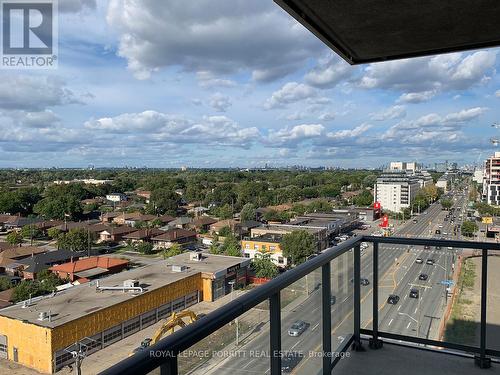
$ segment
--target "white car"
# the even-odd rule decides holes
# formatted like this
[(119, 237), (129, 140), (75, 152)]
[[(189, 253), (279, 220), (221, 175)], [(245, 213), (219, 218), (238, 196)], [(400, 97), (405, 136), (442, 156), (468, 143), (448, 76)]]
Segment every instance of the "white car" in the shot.
[(438, 225), (439, 228), (443, 228), (443, 225), (441, 224)]

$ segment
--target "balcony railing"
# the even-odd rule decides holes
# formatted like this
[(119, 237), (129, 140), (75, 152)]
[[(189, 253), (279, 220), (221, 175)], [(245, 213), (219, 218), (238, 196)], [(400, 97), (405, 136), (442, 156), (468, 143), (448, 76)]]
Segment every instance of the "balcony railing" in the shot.
[[(269, 363), (270, 375), (282, 374), (282, 334), (286, 328), (282, 326), (281, 292), (303, 278), (315, 271), (321, 271), (320, 286), (321, 300), (321, 334), (317, 336), (321, 341), (321, 373), (330, 374), (341, 358), (341, 355), (332, 356), (332, 284), (332, 275), (331, 262), (348, 253), (352, 265), (352, 299), (346, 297), (345, 301), (352, 300), (352, 331), (344, 336), (335, 352), (339, 354), (346, 353), (351, 346), (354, 351), (363, 351), (364, 339), (369, 338), (369, 347), (373, 349), (381, 348), (385, 339), (402, 343), (412, 343), (431, 348), (444, 348), (467, 355), (473, 354), (476, 365), (482, 368), (490, 368), (491, 360), (500, 358), (500, 351), (487, 346), (487, 322), (486, 311), (488, 281), (488, 254), (500, 251), (500, 243), (495, 243), (419, 238), (357, 236), (325, 251), (316, 257), (284, 273), (271, 281), (248, 292), (205, 316), (199, 320), (163, 339), (156, 344), (118, 363), (101, 373), (101, 375), (128, 375), (147, 374), (159, 367), (161, 375), (175, 375), (179, 373), (178, 358), (182, 353), (263, 302), (268, 300), (269, 306)], [(379, 250), (379, 245), (408, 245), (408, 250), (400, 252), (410, 252), (410, 246), (428, 246), (441, 247), (446, 256), (457, 249), (473, 249), (481, 259), (480, 288), (480, 324), (479, 345), (433, 340), (427, 337), (413, 336), (382, 331), (379, 328), (379, 258), (385, 249)], [(372, 242), (373, 285), (372, 294), (371, 329), (361, 328), (361, 278), (361, 242)], [(163, 355), (152, 355), (160, 352)]]

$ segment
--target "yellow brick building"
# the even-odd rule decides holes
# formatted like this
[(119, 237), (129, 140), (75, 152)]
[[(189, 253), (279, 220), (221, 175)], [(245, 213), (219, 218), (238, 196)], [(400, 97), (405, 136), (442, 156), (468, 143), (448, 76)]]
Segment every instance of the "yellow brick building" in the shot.
[[(230, 291), (229, 282), (234, 280), (239, 285), (244, 285), (246, 281), (246, 270), (250, 261), (242, 258), (203, 254), (202, 259), (196, 260), (189, 253), (185, 253), (154, 264), (113, 275), (95, 282), (79, 285), (57, 293), (53, 296), (35, 299), (0, 310), (0, 356), (45, 373), (52, 373), (73, 362), (71, 351), (82, 345), (89, 355), (167, 317), (174, 311), (180, 311), (202, 300), (213, 301)], [(124, 287), (135, 284), (135, 288)]]
[(274, 263), (279, 266), (284, 267), (287, 265), (287, 259), (283, 256), (281, 246), (280, 244), (282, 237), (281, 235), (268, 234), (248, 239), (243, 239), (241, 242), (243, 256), (247, 258), (252, 259), (258, 254), (269, 253)]

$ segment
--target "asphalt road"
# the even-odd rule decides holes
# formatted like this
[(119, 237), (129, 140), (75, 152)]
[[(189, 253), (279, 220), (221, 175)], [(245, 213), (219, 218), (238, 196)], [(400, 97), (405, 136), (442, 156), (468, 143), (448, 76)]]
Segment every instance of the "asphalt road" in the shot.
[[(410, 248), (405, 245), (380, 245), (379, 252), (379, 330), (412, 336), (436, 338), (439, 324), (446, 302), (446, 290), (441, 281), (450, 278), (457, 251), (425, 249), (421, 246)], [(292, 373), (298, 374), (313, 374), (321, 372), (322, 358), (314, 354), (321, 354), (321, 288), (312, 291), (305, 301), (288, 313), (282, 313), (282, 351), (301, 351), (305, 356)], [(332, 267), (332, 294), (336, 294), (337, 302), (332, 307), (332, 347), (334, 352), (345, 336), (353, 331), (352, 310), (353, 306), (352, 265), (352, 253), (345, 253), (343, 265), (337, 259)], [(269, 374), (269, 336), (268, 325), (260, 334), (239, 349), (238, 355), (229, 356), (222, 360), (218, 360), (216, 366), (210, 367), (210, 362), (196, 370), (195, 374)], [(396, 236), (423, 237), (453, 237), (452, 224), (442, 221), (446, 214), (439, 204), (432, 204), (425, 213), (417, 217), (417, 223), (410, 222), (396, 230)], [(372, 316), (372, 245), (362, 253), (361, 276), (370, 280), (370, 286), (362, 286), (361, 323), (362, 327), (371, 328)], [(292, 337), (287, 334), (288, 328), (298, 319), (305, 321), (309, 324), (307, 330), (298, 337)], [(307, 280), (309, 286), (317, 285), (320, 279), (319, 270)], [(395, 305), (385, 303), (389, 294), (397, 294), (401, 300)], [(419, 299), (409, 298), (409, 290), (416, 287), (420, 294)], [(443, 225), (441, 232), (448, 235), (438, 235), (434, 234), (439, 224)], [(421, 273), (427, 274), (428, 278), (425, 282), (417, 279)], [(427, 259), (434, 259), (434, 265), (425, 264)], [(423, 264), (414, 263), (417, 257), (423, 259)], [(301, 286), (293, 285), (289, 288), (304, 288), (305, 282)], [(456, 203), (460, 206), (465, 204), (463, 198)]]

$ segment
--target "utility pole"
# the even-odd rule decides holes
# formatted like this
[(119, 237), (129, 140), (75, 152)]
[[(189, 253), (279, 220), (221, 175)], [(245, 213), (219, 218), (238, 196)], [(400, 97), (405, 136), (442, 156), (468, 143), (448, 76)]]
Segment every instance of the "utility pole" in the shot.
[[(239, 343), (239, 326), (238, 317), (235, 318), (236, 330), (236, 344), (238, 347)], [(229, 283), (231, 286), (231, 303), (233, 300), (233, 296), (235, 281), (233, 280), (231, 281), (229, 281)]]

